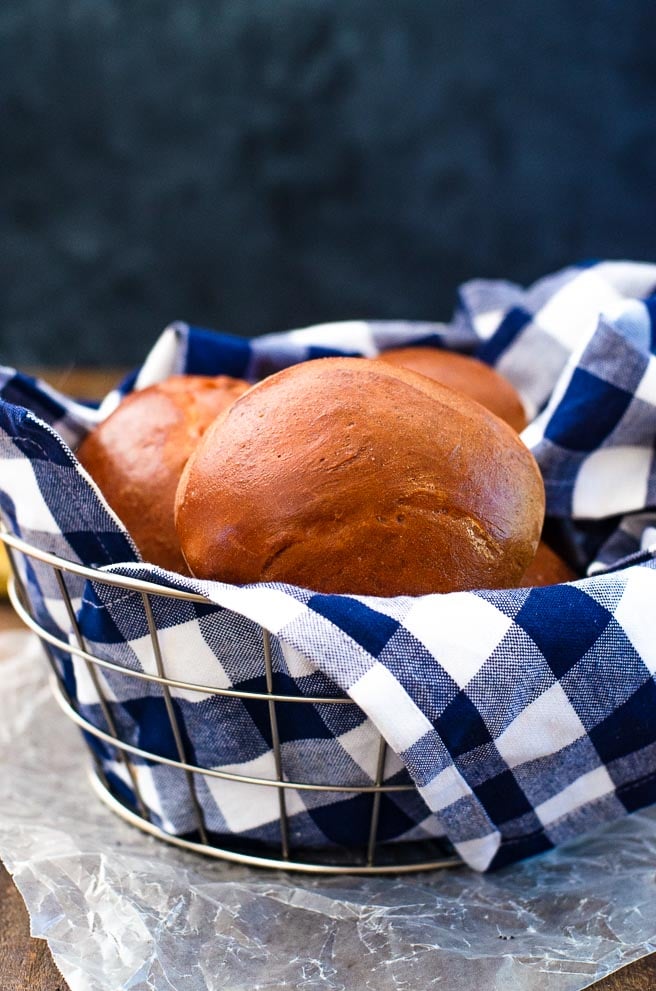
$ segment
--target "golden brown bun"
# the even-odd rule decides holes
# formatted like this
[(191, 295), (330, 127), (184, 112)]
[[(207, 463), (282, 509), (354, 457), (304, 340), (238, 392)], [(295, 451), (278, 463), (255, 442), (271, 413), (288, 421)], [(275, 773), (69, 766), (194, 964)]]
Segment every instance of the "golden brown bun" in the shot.
[(381, 362), (350, 358), (326, 358), (295, 365), (257, 384), (214, 422), (190, 459), (182, 476), (176, 501), (176, 523), (183, 552), (193, 575), (239, 584), (261, 581), (289, 582), (319, 591), (389, 596), (517, 584), (536, 551), (545, 511), (542, 478), (533, 457), (510, 427), (471, 399), (410, 371)]
[(128, 395), (111, 415), (90, 433), (77, 451), (77, 457), (95, 481), (108, 502), (131, 534), (144, 560), (172, 570), (188, 573), (175, 531), (173, 512), (176, 488), (185, 463), (201, 436), (215, 417), (248, 388), (249, 383), (226, 376), (209, 377), (180, 375), (171, 377), (160, 383)]
[(530, 563), (519, 584), (520, 587), (543, 586), (578, 580), (579, 575), (543, 541), (540, 541), (534, 560)]
[(449, 387), (469, 395), (511, 425), (518, 433), (527, 425), (526, 413), (521, 398), (511, 383), (491, 367), (475, 358), (432, 347), (417, 346), (391, 349), (381, 353), (378, 359), (421, 373)]

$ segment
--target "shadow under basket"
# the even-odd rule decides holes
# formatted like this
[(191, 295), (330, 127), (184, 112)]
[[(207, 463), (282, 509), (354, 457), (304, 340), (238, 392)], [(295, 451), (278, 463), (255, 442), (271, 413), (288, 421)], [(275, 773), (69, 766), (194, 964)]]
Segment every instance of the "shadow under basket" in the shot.
[[(168, 677), (154, 603), (159, 598), (215, 607), (214, 603), (200, 595), (83, 566), (39, 549), (7, 532), (0, 532), (12, 566), (8, 595), (18, 616), (41, 640), (51, 667), (51, 683), (55, 699), (63, 711), (81, 730), (92, 759), (91, 780), (94, 792), (116, 815), (154, 837), (198, 853), (251, 866), (326, 874), (392, 874), (458, 866), (462, 863), (439, 838), (389, 842), (380, 838), (379, 822), (382, 799), (395, 793), (417, 793), (410, 779), (392, 783), (385, 781), (386, 742), (375, 734), (373, 760), (376, 770), (373, 778), (362, 784), (289, 779), (285, 772), (279, 725), (280, 706), (352, 706), (359, 713), (356, 703), (343, 694), (310, 697), (275, 693), (272, 653), (277, 641), (261, 626), (261, 669), (264, 691), (248, 691), (197, 684)], [(173, 699), (178, 692), (202, 693), (234, 705), (236, 699), (248, 705), (259, 704), (267, 716), (275, 773), (269, 777), (204, 766), (189, 761), (184, 735)], [(87, 582), (124, 591), (140, 603), (148, 632), (153, 662), (152, 673), (124, 666), (95, 654), (81, 628), (73, 601)], [(287, 797), (297, 792), (329, 792), (342, 797), (358, 796), (367, 804), (366, 840), (355, 849), (342, 845), (306, 848), (294, 844)], [(238, 835), (217, 834), (208, 827), (198, 795), (200, 779), (236, 783), (267, 790), (277, 795), (277, 843), (269, 844)], [(168, 732), (175, 744), (173, 757), (126, 741), (115, 719), (104, 681), (108, 673), (135, 680), (161, 692)], [(181, 833), (169, 831), (158, 822), (138, 781), (137, 764), (174, 768), (182, 778), (195, 827)], [(65, 663), (83, 665), (103, 719), (91, 720), (67, 685)], [(55, 627), (28, 594), (25, 576), (38, 568), (41, 588), (45, 581), (59, 605), (62, 620)], [(121, 775), (108, 775), (99, 752), (110, 753)]]

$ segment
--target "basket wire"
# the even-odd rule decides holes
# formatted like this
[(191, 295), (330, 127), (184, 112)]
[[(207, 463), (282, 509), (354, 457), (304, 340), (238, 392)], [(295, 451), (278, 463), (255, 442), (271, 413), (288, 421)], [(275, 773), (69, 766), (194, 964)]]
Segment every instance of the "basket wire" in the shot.
[[(109, 746), (129, 777), (135, 800), (135, 811), (119, 800), (111, 787), (95, 750), (88, 744), (93, 763), (91, 774), (93, 790), (111, 810), (143, 831), (172, 844), (210, 856), (253, 866), (326, 874), (389, 874), (431, 870), (461, 865), (459, 858), (445, 854), (444, 844), (431, 839), (414, 842), (380, 843), (378, 833), (381, 799), (385, 793), (416, 790), (413, 784), (384, 784), (384, 774), (387, 745), (382, 736), (378, 735), (375, 777), (372, 784), (336, 784), (290, 780), (285, 774), (276, 707), (283, 704), (357, 706), (349, 697), (293, 696), (274, 693), (271, 633), (262, 627), (262, 663), (266, 692), (220, 688), (168, 678), (152, 603), (155, 596), (215, 606), (205, 597), (145, 581), (107, 573), (72, 562), (35, 547), (1, 528), (0, 538), (6, 547), (11, 567), (8, 597), (22, 622), (40, 638), (51, 667), (51, 683), (55, 699), (67, 717), (85, 733)], [(170, 692), (180, 689), (223, 697), (267, 702), (275, 776), (266, 778), (196, 765), (189, 761)], [(66, 579), (66, 574), (139, 594), (142, 602), (157, 674), (132, 669), (94, 655), (89, 649), (79, 625)], [(279, 820), (279, 849), (260, 855), (240, 850), (237, 836), (234, 846), (216, 845), (209, 836), (196, 788), (197, 775), (277, 789)], [(292, 851), (286, 795), (288, 790), (372, 795), (365, 851), (324, 850)], [(142, 749), (121, 739), (99, 675), (103, 669), (160, 686), (177, 754), (177, 759)], [(183, 772), (200, 842), (169, 833), (153, 822), (139, 786), (138, 774), (131, 757), (174, 767)], [(36, 617), (23, 582), (19, 565), (20, 557), (33, 559), (52, 571), (63, 602), (70, 629), (67, 641), (46, 629)], [(105, 730), (83, 717), (69, 693), (52, 649), (83, 660), (97, 696), (105, 723)]]

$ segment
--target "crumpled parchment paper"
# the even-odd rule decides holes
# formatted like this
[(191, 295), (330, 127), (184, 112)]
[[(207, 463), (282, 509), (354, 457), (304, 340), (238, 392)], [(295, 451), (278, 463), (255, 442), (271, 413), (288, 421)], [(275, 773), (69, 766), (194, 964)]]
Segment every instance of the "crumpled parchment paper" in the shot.
[(325, 878), (254, 870), (188, 854), (142, 834), (110, 813), (92, 793), (87, 776), (87, 756), (81, 739), (49, 696), (46, 661), (37, 642), (25, 632), (0, 636), (0, 855), (13, 875), (30, 911), (33, 935), (44, 937), (72, 991), (250, 991), (256, 989), (412, 991), (438, 986), (444, 991), (463, 991), (476, 987), (502, 991), (578, 991), (622, 965), (656, 949), (656, 810), (642, 812), (560, 849), (489, 876), (459, 869), (393, 878)]

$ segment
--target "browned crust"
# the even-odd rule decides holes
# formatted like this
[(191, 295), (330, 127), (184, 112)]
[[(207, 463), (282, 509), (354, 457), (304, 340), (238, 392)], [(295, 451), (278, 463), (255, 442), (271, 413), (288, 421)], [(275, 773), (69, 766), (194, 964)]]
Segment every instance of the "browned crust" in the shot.
[(535, 557), (529, 565), (520, 582), (521, 587), (544, 586), (566, 582), (573, 581), (580, 577), (572, 568), (543, 541), (540, 541)]
[(175, 529), (173, 514), (176, 488), (186, 461), (206, 429), (218, 414), (249, 388), (249, 383), (226, 376), (173, 376), (158, 384), (128, 395), (111, 415), (89, 434), (77, 451), (78, 458), (97, 484), (110, 505), (128, 529), (145, 560), (171, 570), (187, 573)]
[(533, 457), (509, 426), (473, 401), (425, 377), (385, 363), (330, 357), (293, 366), (256, 385), (215, 421), (187, 465), (178, 490), (176, 510), (178, 534), (188, 565), (195, 575), (240, 584), (262, 580), (291, 582), (321, 591), (384, 595), (411, 594), (477, 587), (503, 587), (517, 583), (536, 551), (544, 514), (544, 487)]
[(380, 360), (423, 374), (444, 385), (464, 393), (479, 402), (513, 427), (518, 433), (527, 426), (526, 412), (520, 395), (511, 383), (490, 366), (473, 357), (432, 347), (418, 346), (390, 349), (378, 355)]

